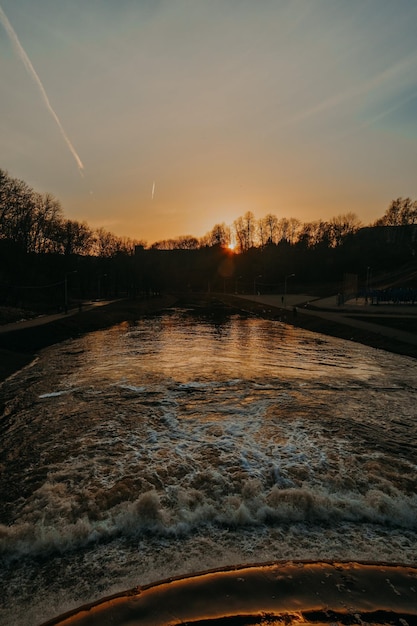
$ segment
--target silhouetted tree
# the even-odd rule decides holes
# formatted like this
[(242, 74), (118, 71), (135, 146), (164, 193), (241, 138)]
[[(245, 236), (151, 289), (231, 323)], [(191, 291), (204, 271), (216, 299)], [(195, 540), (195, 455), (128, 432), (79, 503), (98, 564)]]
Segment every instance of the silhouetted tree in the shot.
[(60, 227), (63, 221), (62, 216), (62, 209), (60, 203), (53, 195), (48, 193), (43, 194), (35, 193), (34, 218), (31, 235), (29, 250), (36, 253), (55, 252), (59, 251), (58, 240)]
[(203, 246), (208, 246), (210, 247), (218, 245), (224, 246), (226, 247), (230, 245), (231, 241), (231, 229), (224, 223), (214, 225), (211, 231), (200, 240), (200, 244)]
[(199, 243), (198, 239), (190, 235), (186, 235), (188, 236), (181, 236), (176, 239), (176, 249), (185, 250), (194, 250), (198, 249), (199, 245)]
[(329, 223), (322, 220), (316, 220), (316, 221), (304, 223), (301, 227), (298, 236), (298, 243), (308, 248), (316, 248), (319, 246), (323, 246), (330, 247), (330, 243), (332, 239), (331, 226)]
[(234, 231), (238, 248), (242, 252), (246, 251), (255, 245), (256, 227), (256, 221), (254, 215), (251, 211), (247, 211), (244, 216), (236, 219), (233, 223)]
[(63, 253), (67, 256), (73, 255), (75, 254), (84, 256), (91, 253), (94, 240), (92, 231), (86, 222), (81, 222), (74, 220), (64, 220), (60, 226), (60, 241)]
[(278, 220), (276, 216), (272, 214), (268, 214), (262, 219), (263, 225), (263, 229), (265, 233), (266, 237), (266, 243), (270, 243), (277, 244), (279, 240), (278, 237)]
[(176, 238), (172, 239), (167, 239), (156, 242), (152, 244), (152, 248), (158, 250), (190, 250), (197, 249), (200, 245), (198, 239), (190, 235), (180, 236)]
[(359, 230), (361, 223), (356, 214), (352, 212), (334, 217), (330, 222), (330, 246), (335, 247), (342, 245), (346, 240), (346, 239), (354, 234)]
[(383, 216), (375, 222), (375, 226), (401, 226), (417, 224), (417, 201), (412, 201), (410, 197), (404, 198), (400, 197), (395, 200), (393, 200)]
[(2, 186), (0, 197), (0, 228), (1, 226), (0, 237), (12, 240), (24, 251), (28, 251), (30, 246), (31, 233), (35, 219), (35, 193), (25, 182), (18, 179), (11, 178), (3, 171), (0, 182)]

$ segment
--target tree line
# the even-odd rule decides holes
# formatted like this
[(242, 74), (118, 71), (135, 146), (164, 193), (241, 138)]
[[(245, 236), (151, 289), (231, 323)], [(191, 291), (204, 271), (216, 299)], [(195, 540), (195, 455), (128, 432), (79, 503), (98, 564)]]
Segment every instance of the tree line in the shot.
[(235, 249), (238, 253), (243, 253), (254, 247), (264, 247), (271, 244), (277, 245), (284, 241), (292, 245), (301, 242), (312, 247), (324, 243), (330, 247), (334, 247), (341, 244), (349, 236), (355, 233), (362, 225), (356, 214), (351, 212), (333, 218), (328, 222), (321, 220), (305, 223), (295, 218), (279, 217), (270, 213), (262, 218), (256, 219), (252, 211), (247, 211), (244, 215), (239, 217), (229, 226), (224, 223), (217, 224), (205, 235), (199, 239), (190, 235), (155, 242), (151, 247), (155, 249), (165, 250), (184, 249), (197, 249), (203, 247), (219, 245)]
[[(147, 247), (146, 241), (117, 236), (103, 228), (93, 229), (84, 221), (66, 219), (60, 201), (51, 194), (37, 192), (24, 181), (12, 177), (5, 171), (0, 169), (0, 239), (11, 240), (27, 253), (47, 253), (89, 255), (104, 257), (111, 257), (121, 253), (132, 254), (138, 244)], [(238, 218), (231, 225), (217, 224), (207, 234), (200, 238), (189, 235), (161, 240), (151, 244), (150, 248), (162, 250), (191, 249), (217, 245), (234, 246), (238, 252), (244, 252), (253, 247), (260, 247), (285, 241), (292, 245), (299, 243), (312, 247), (324, 244), (331, 248), (339, 246), (349, 237), (356, 233), (363, 225), (357, 215), (351, 212), (334, 217), (328, 221), (319, 220), (303, 223), (296, 218), (278, 217), (271, 213), (257, 220), (250, 210)], [(409, 198), (399, 198), (392, 201), (384, 215), (370, 226), (400, 226), (417, 224), (417, 202)]]
[(23, 181), (12, 177), (5, 170), (0, 170), (0, 304), (31, 306), (42, 310), (62, 306), (64, 295), (68, 292), (73, 299), (81, 301), (87, 298), (145, 294), (170, 289), (181, 290), (244, 291), (261, 290), (280, 291), (286, 276), (295, 274), (298, 288), (314, 283), (339, 282), (346, 273), (362, 276), (371, 268), (385, 270), (414, 260), (417, 250), (417, 202), (407, 198), (394, 199), (382, 217), (365, 228), (354, 212), (337, 216), (327, 221), (319, 220), (303, 223), (295, 218), (279, 217), (269, 214), (258, 220), (250, 210), (230, 224), (216, 224), (207, 234), (200, 238), (189, 235), (158, 241), (150, 245), (141, 240), (119, 237), (102, 228), (92, 230), (86, 222), (67, 219), (59, 201), (50, 193), (39, 194)]
[[(262, 248), (271, 244), (277, 245), (284, 242), (294, 245), (298, 244), (313, 248), (322, 245), (333, 248), (341, 245), (364, 226), (354, 211), (336, 216), (327, 221), (320, 219), (304, 223), (296, 218), (278, 217), (273, 214), (269, 214), (257, 220), (252, 211), (247, 211), (244, 215), (239, 217), (230, 225), (223, 223), (217, 224), (205, 235), (199, 239), (190, 235), (161, 240), (152, 244), (151, 248), (162, 250), (187, 249), (197, 249), (202, 247), (219, 245), (236, 248), (236, 252), (245, 252), (254, 247)], [(404, 199), (400, 197), (392, 201), (384, 215), (368, 227), (395, 226), (417, 225), (417, 202), (408, 197)]]
[(119, 237), (103, 228), (91, 229), (85, 221), (70, 220), (66, 218), (59, 200), (49, 193), (38, 193), (22, 180), (11, 177), (6, 171), (0, 169), (0, 239), (12, 241), (23, 251), (27, 253), (52, 253), (68, 255), (72, 254), (111, 257), (119, 253), (133, 253), (135, 246), (141, 242), (125, 237)]

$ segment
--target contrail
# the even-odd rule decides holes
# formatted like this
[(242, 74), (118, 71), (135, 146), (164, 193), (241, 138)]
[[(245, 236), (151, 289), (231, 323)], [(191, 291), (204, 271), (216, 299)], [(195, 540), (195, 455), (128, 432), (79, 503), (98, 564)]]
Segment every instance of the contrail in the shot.
[(153, 181), (152, 192), (151, 196), (153, 201), (154, 198), (155, 188), (155, 181)]
[(0, 21), (5, 29), (19, 57), (23, 63), (28, 73), (34, 80), (40, 91), (45, 104), (58, 126), (61, 133), (78, 166), (81, 175), (83, 175), (84, 166), (81, 160), (72, 144), (50, 102), (42, 83), (31, 62), (20, 42), (15, 32), (3, 10), (0, 5)]

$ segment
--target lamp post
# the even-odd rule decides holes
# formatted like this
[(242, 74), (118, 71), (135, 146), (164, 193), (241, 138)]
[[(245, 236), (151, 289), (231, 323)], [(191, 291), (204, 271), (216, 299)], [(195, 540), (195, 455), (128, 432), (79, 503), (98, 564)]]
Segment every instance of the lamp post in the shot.
[(366, 303), (368, 303), (368, 299), (370, 298), (370, 292), (372, 273), (372, 269), (369, 265), (367, 268), (366, 281)]
[(98, 276), (98, 282), (97, 299), (100, 300), (101, 298), (101, 289), (102, 283), (101, 279), (107, 277), (107, 274), (103, 274)]
[(296, 275), (293, 273), (289, 275), (287, 275), (285, 276), (284, 281), (284, 301), (283, 303), (285, 307), (286, 305), (287, 285), (287, 279), (291, 277), (293, 277)]
[(72, 271), (68, 272), (65, 273), (64, 282), (64, 309), (65, 313), (68, 313), (68, 275), (74, 274), (77, 273), (77, 269)]
[(259, 276), (255, 276), (254, 281), (253, 287), (254, 291), (254, 295), (257, 295), (256, 284), (257, 278), (262, 278), (262, 275), (257, 275)]

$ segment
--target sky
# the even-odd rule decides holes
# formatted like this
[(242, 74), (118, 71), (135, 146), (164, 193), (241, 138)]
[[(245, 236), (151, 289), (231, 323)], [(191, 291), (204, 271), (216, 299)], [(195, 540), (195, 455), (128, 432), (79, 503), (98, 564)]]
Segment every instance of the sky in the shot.
[(39, 191), (51, 193), (60, 201), (66, 217), (149, 243), (185, 235), (202, 236), (219, 223), (229, 224), (250, 210), (258, 219), (270, 213), (304, 222), (355, 212), (365, 225), (382, 216), (392, 200), (400, 196), (417, 198), (417, 0), (35, 0), (0, 0), (0, 168)]

